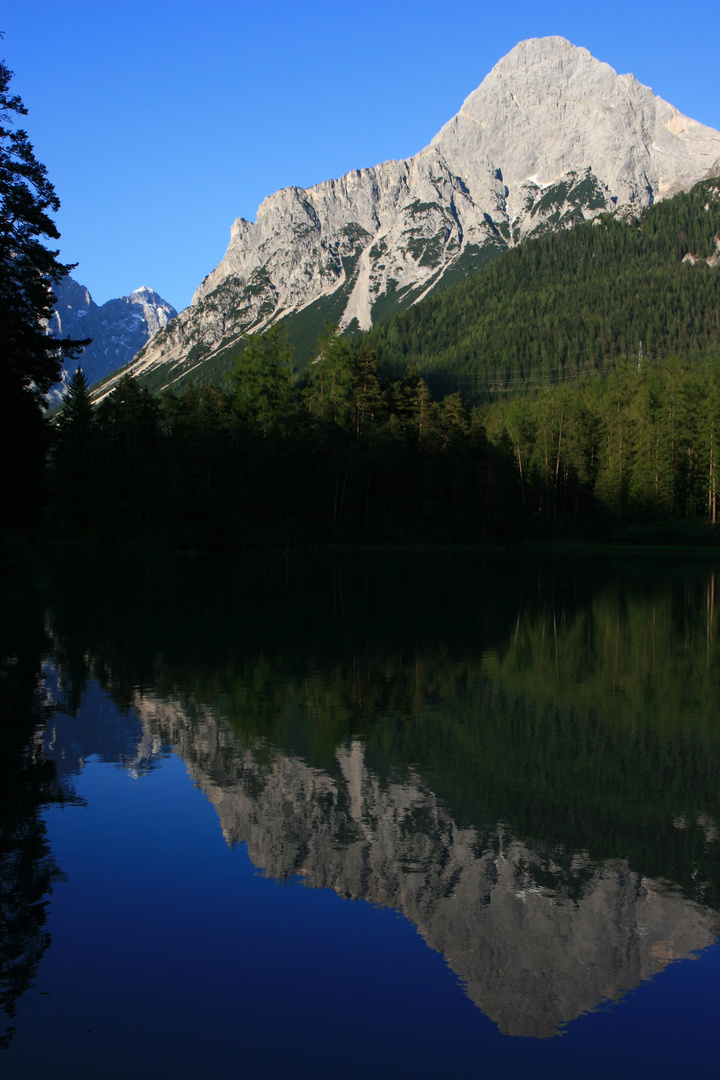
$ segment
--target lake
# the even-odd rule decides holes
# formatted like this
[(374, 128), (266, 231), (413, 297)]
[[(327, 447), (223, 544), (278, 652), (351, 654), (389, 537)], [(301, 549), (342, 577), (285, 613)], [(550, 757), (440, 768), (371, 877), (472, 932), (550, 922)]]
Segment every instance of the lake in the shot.
[(0, 1073), (4, 1078), (185, 1077), (716, 1077), (720, 1045), (720, 562), (682, 557), (339, 553), (229, 559), (113, 556), (66, 550), (43, 557), (32, 581), (3, 588), (0, 639), (0, 890)]

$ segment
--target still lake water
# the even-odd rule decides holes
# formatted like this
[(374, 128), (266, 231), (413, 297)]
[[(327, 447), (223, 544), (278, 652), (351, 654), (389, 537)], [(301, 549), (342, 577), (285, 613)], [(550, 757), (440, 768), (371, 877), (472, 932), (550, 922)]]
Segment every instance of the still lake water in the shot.
[(720, 1043), (720, 564), (662, 559), (548, 560), (447, 556), (330, 555), (272, 560), (102, 560), (76, 554), (47, 562), (28, 589), (4, 589), (1, 627), (0, 881), (3, 924), (0, 939), (0, 1076), (9, 1078), (162, 1077), (718, 1077)]

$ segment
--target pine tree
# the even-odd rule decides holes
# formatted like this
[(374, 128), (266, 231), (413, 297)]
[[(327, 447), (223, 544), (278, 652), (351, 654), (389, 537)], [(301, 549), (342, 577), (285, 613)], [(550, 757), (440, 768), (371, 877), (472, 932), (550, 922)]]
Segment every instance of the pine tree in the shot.
[(98, 459), (96, 468), (102, 479), (102, 490), (98, 492), (98, 501), (105, 516), (105, 524), (112, 538), (135, 539), (141, 536), (145, 540), (150, 537), (152, 518), (157, 505), (156, 488), (158, 476), (156, 467), (160, 433), (160, 410), (157, 402), (146, 387), (142, 387), (128, 373), (121, 378), (113, 392), (103, 399), (95, 411), (98, 430)]
[(348, 341), (340, 337), (336, 326), (330, 326), (327, 333), (320, 335), (317, 355), (310, 363), (307, 374), (307, 383), (304, 395), (305, 404), (313, 416), (347, 430), (351, 425), (353, 414), (354, 358)]
[(379, 421), (383, 414), (383, 398), (378, 370), (377, 357), (373, 348), (366, 341), (357, 355), (356, 364), (354, 397), (355, 419), (355, 429), (358, 439), (363, 433), (368, 434), (368, 429)]
[(26, 115), (27, 111), (20, 98), (9, 93), (12, 72), (0, 61), (0, 459), (2, 463), (6, 526), (13, 530), (28, 528), (31, 508), (37, 503), (37, 488), (44, 468), (47, 428), (43, 421), (44, 395), (59, 378), (62, 356), (75, 356), (88, 341), (55, 340), (46, 331), (56, 298), (51, 290), (73, 267), (58, 262), (58, 252), (48, 249), (43, 241), (60, 237), (50, 214), (58, 212), (59, 202), (44, 166), (37, 161), (25, 130), (15, 127), (12, 117)]
[(92, 501), (95, 458), (95, 433), (93, 411), (86, 379), (82, 368), (78, 368), (72, 377), (56, 427), (56, 437), (53, 455), (53, 486), (58, 506), (59, 520), (70, 535), (83, 535), (90, 529), (94, 510)]
[(243, 425), (266, 436), (285, 434), (290, 424), (292, 416), (292, 348), (283, 332), (274, 326), (263, 334), (247, 337), (244, 349), (235, 362), (229, 377), (232, 387), (233, 406), (237, 416)]
[(92, 424), (93, 412), (87, 379), (80, 366), (73, 375), (69, 384), (68, 391), (63, 401), (62, 411), (58, 423), (58, 430), (69, 437), (77, 434), (84, 436)]

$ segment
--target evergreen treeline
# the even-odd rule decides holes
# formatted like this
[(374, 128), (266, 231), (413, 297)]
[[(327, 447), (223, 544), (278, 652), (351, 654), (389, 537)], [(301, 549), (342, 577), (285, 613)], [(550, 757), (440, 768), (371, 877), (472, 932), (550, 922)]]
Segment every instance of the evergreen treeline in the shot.
[[(629, 221), (606, 215), (568, 231), (554, 233), (518, 246), (481, 271), (376, 327), (369, 335), (382, 370), (398, 374), (412, 364), (436, 392), (460, 389), (471, 402), (496, 393), (547, 385), (611, 370), (622, 356), (636, 358), (640, 353), (655, 366), (671, 353), (693, 362), (720, 347), (720, 267), (707, 265), (720, 251), (720, 181), (712, 180), (649, 208), (639, 219)], [(689, 255), (698, 262), (682, 262)]]
[(81, 371), (76, 375), (57, 427), (51, 472), (52, 528), (55, 535), (185, 549), (233, 549), (335, 542), (388, 542), (481, 543), (559, 536), (714, 542), (719, 510), (720, 356), (691, 367), (671, 357), (656, 371), (646, 363), (622, 364), (606, 379), (565, 385), (468, 409), (457, 393), (434, 403), (425, 382), (412, 371), (405, 379), (380, 380), (375, 355), (366, 342), (357, 352), (339, 337), (325, 337), (302, 390), (293, 387), (288, 346), (276, 332), (250, 342), (226, 387), (195, 388), (153, 396), (128, 377), (93, 411)]
[(505, 458), (488, 445), (480, 417), (471, 413), (456, 395), (439, 404), (432, 401), (426, 384), (413, 373), (404, 380), (381, 381), (372, 349), (354, 350), (338, 336), (324, 337), (302, 388), (294, 387), (288, 344), (277, 331), (250, 340), (225, 387), (205, 387), (153, 396), (128, 377), (93, 411), (81, 372), (75, 376), (58, 424), (50, 474), (53, 532), (60, 535), (179, 548), (283, 547), (315, 542), (432, 540), (438, 542), (483, 541), (491, 522), (512, 521), (513, 479)]
[(568, 384), (521, 398), (517, 396), (496, 401), (483, 412), (491, 440), (512, 456), (520, 489), (525, 527), (566, 531), (606, 538), (610, 529), (625, 528), (625, 538), (691, 538), (694, 527), (699, 538), (704, 525), (718, 525), (718, 440), (720, 436), (720, 349), (713, 359), (691, 368), (672, 356), (656, 371), (644, 363), (620, 365), (608, 378), (581, 384)]

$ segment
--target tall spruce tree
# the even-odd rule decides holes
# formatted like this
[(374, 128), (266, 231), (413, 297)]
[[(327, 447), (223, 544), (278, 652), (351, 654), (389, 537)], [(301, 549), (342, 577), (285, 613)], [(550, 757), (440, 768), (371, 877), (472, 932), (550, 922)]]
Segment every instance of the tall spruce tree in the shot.
[(337, 326), (326, 324), (326, 332), (320, 335), (316, 357), (312, 360), (307, 371), (304, 401), (311, 414), (318, 419), (347, 430), (352, 424), (354, 405), (353, 401), (354, 379), (354, 356), (349, 342), (340, 336)]
[(70, 533), (82, 535), (90, 528), (95, 508), (92, 501), (94, 473), (96, 464), (94, 416), (86, 378), (80, 366), (72, 376), (56, 427), (56, 438), (52, 457), (53, 467), (52, 471), (53, 491), (58, 501), (58, 518), (60, 526)]
[(47, 430), (44, 420), (45, 394), (60, 377), (62, 356), (75, 356), (88, 341), (57, 340), (48, 334), (47, 327), (56, 299), (52, 289), (73, 267), (58, 262), (58, 252), (45, 246), (46, 239), (57, 240), (60, 234), (50, 215), (58, 210), (60, 205), (44, 165), (37, 161), (26, 131), (16, 126), (15, 119), (28, 113), (20, 98), (9, 91), (12, 72), (0, 61), (0, 462), (5, 510), (5, 527), (14, 532), (28, 527), (32, 508), (38, 504), (38, 487), (44, 467)]
[(262, 334), (248, 337), (243, 350), (238, 356), (228, 377), (231, 385), (233, 407), (241, 424), (249, 430), (261, 433), (264, 437), (277, 436), (286, 433), (291, 421), (292, 407), (292, 347), (283, 331), (274, 326)]

